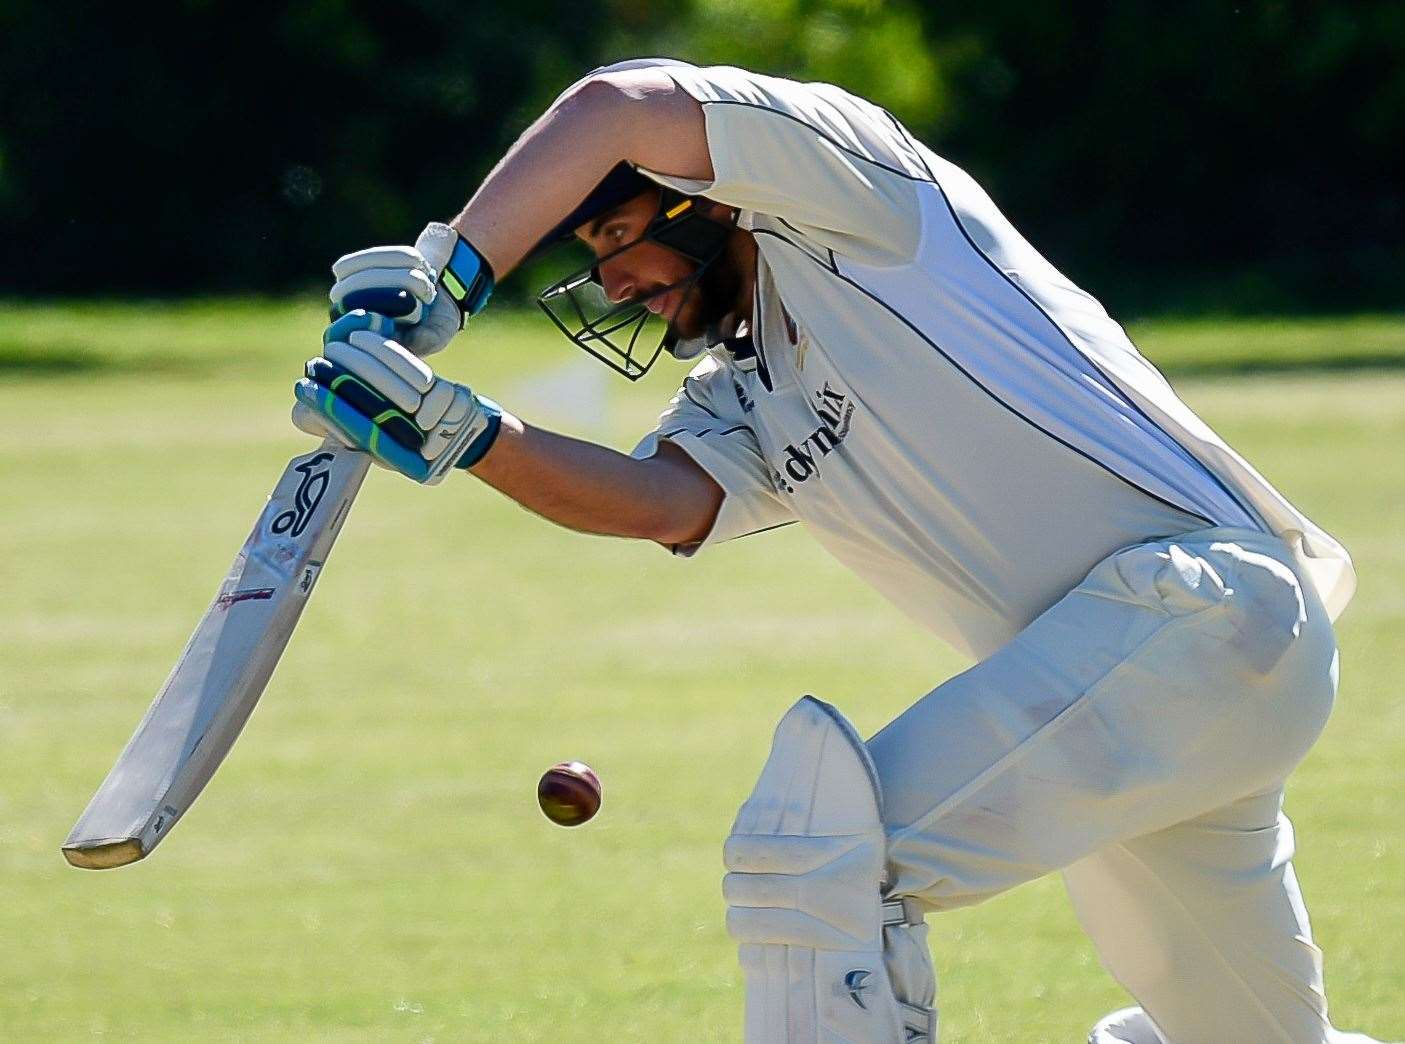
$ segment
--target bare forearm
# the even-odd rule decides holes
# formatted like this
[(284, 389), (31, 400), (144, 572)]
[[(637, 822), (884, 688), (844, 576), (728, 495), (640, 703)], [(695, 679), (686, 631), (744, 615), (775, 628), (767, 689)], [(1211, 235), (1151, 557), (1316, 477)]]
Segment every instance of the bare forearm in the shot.
[(568, 528), (588, 533), (648, 539), (667, 545), (691, 543), (702, 539), (711, 527), (723, 497), (715, 483), (675, 445), (664, 442), (658, 455), (642, 461), (597, 445), (526, 425), (505, 413), (500, 433), (490, 452), (470, 470), (473, 474), (531, 511)]
[(460, 214), (450, 223), (489, 260), (498, 281), (505, 277), (549, 230), (578, 204), (617, 163), (626, 160), (659, 172), (706, 179), (712, 177), (701, 107), (660, 72), (645, 70), (622, 76), (586, 80), (569, 91), (528, 128), (488, 176)]

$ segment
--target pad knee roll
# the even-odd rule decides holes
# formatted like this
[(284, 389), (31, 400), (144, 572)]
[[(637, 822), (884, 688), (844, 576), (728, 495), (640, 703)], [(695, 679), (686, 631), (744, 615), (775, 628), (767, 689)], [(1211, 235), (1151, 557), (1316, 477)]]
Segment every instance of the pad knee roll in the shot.
[(926, 928), (914, 903), (883, 899), (886, 853), (879, 784), (868, 750), (847, 720), (834, 708), (807, 695), (792, 708), (777, 727), (772, 751), (751, 796), (740, 810), (725, 848), (727, 928), (739, 944), (747, 991), (746, 1041), (760, 1044), (844, 1041), (865, 1044), (935, 1040), (934, 982), (926, 941)]

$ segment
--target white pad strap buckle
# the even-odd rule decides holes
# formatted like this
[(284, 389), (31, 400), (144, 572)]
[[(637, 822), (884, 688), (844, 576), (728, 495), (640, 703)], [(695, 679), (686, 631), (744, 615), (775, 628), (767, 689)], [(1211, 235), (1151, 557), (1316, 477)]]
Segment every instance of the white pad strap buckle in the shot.
[(922, 1007), (898, 1001), (898, 1005), (902, 1015), (904, 1032), (903, 1044), (938, 1044), (938, 1019), (935, 1007)]
[(899, 925), (917, 926), (925, 923), (925, 919), (921, 909), (916, 900), (909, 897), (898, 897), (885, 900), (881, 903), (882, 919), (883, 928)]

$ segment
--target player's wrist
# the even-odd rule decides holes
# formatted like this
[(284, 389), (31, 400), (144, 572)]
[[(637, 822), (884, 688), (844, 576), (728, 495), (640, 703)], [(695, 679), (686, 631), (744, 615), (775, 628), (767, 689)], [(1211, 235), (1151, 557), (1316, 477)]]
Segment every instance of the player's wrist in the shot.
[(444, 295), (458, 309), (461, 327), (468, 317), (475, 315), (485, 307), (495, 287), (495, 278), (491, 264), (473, 244), (453, 227), (433, 221), (420, 234), (416, 246), (434, 272), (436, 292)]
[(472, 436), (453, 466), (459, 469), (468, 470), (481, 462), (496, 442), (500, 433), (503, 413), (501, 406), (491, 399), (474, 394), (478, 415), (474, 419), (473, 426), (478, 428), (477, 434)]

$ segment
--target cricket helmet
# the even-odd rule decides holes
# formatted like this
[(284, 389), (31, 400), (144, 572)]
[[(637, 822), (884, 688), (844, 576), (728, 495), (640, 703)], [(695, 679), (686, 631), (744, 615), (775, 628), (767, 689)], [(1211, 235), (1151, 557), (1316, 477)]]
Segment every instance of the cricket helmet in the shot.
[[(668, 322), (650, 312), (646, 304), (655, 297), (681, 289), (679, 309), (697, 289), (705, 271), (722, 255), (735, 221), (721, 222), (699, 213), (701, 197), (689, 196), (650, 180), (629, 164), (621, 162), (592, 191), (590, 195), (534, 247), (535, 256), (571, 238), (574, 229), (605, 214), (648, 190), (659, 189), (658, 210), (641, 236), (545, 288), (537, 297), (538, 304), (567, 339), (632, 381), (644, 376), (664, 349), (680, 359), (694, 358), (710, 345), (711, 337), (682, 340)], [(600, 264), (651, 240), (692, 261), (694, 269), (687, 277), (667, 286), (617, 303), (607, 298), (599, 273)]]

